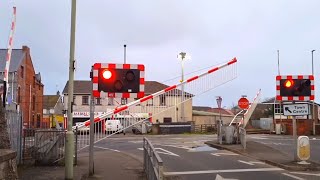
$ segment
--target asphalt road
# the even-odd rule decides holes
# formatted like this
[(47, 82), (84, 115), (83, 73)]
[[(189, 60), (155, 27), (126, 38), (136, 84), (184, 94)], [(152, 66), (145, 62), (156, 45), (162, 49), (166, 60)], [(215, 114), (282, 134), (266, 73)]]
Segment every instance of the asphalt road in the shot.
[[(300, 180), (305, 179), (320, 179), (320, 174), (315, 174), (310, 173), (304, 174), (296, 174), (296, 172), (289, 172), (279, 168), (265, 164), (256, 160), (224, 150), (218, 150), (207, 146), (203, 143), (217, 137), (210, 135), (159, 135), (153, 136), (146, 136), (153, 144), (164, 163), (164, 171), (167, 176), (173, 177), (173, 179), (197, 180), (216, 179), (235, 179), (254, 180), (259, 179), (263, 180), (276, 179), (286, 180), (292, 179), (296, 179)], [(127, 134), (126, 136), (119, 134), (95, 144), (95, 151), (113, 151), (126, 153), (138, 159), (143, 163), (143, 151), (142, 149), (143, 135), (133, 135)]]
[[(272, 147), (290, 155), (293, 158), (295, 150), (294, 146), (294, 142), (292, 136), (276, 135), (248, 135), (248, 140), (250, 140), (258, 142)], [(319, 136), (317, 137), (309, 137), (310, 141), (310, 160), (314, 161), (315, 162), (320, 163), (320, 138)]]

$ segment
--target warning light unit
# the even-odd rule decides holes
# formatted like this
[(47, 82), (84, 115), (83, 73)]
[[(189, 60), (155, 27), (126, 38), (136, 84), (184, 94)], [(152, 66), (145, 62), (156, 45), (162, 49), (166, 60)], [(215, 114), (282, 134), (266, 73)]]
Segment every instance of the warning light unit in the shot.
[(144, 65), (140, 64), (123, 64), (101, 63), (95, 63), (93, 67), (93, 75), (92, 79), (93, 85), (93, 96), (100, 98), (110, 97), (123, 98), (140, 98), (144, 97), (144, 78), (145, 70)]
[(314, 88), (315, 90), (314, 83), (314, 76), (312, 75), (282, 75), (276, 77), (276, 85), (277, 97), (276, 95), (277, 100), (284, 101), (303, 101), (314, 100), (315, 96), (314, 95)]

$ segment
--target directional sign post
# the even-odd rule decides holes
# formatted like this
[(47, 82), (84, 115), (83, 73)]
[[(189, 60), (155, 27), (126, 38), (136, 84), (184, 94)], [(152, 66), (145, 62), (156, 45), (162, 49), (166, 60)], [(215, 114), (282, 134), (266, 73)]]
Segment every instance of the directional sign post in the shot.
[(294, 160), (296, 161), (298, 160), (297, 151), (297, 131), (296, 116), (307, 115), (309, 115), (309, 105), (307, 104), (296, 104), (294, 101), (293, 104), (284, 104), (283, 106), (284, 112), (283, 112), (285, 116), (292, 116), (293, 131), (294, 147)]
[(289, 104), (287, 105), (283, 105), (284, 112), (283, 112), (285, 116), (294, 116), (309, 115), (309, 105), (307, 104)]

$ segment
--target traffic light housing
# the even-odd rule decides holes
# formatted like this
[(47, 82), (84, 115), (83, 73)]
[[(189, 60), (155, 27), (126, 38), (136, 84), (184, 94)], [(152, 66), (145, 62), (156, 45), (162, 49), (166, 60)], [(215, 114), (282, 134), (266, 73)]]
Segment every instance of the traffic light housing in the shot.
[(289, 101), (298, 100), (302, 101), (309, 100), (314, 100), (314, 77), (311, 75), (304, 75), (294, 76), (288, 75), (290, 76), (277, 76), (276, 81), (277, 79), (277, 100), (285, 100)]
[(140, 80), (140, 71), (137, 69), (115, 69), (101, 68), (99, 71), (98, 91), (108, 92), (113, 93), (137, 93), (139, 92)]
[(134, 64), (110, 64), (96, 63), (93, 67), (93, 93), (94, 97), (110, 97), (131, 98), (129, 97), (136, 98), (140, 98), (144, 96), (144, 65)]

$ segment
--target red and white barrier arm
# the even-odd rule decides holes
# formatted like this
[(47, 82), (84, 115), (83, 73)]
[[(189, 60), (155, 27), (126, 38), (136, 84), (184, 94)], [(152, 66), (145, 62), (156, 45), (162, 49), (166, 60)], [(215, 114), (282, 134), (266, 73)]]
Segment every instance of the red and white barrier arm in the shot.
[(16, 7), (13, 7), (13, 16), (11, 26), (9, 38), (8, 44), (8, 48), (7, 48), (8, 50), (6, 56), (6, 64), (4, 72), (4, 81), (6, 81), (7, 92), (6, 90), (7, 94), (8, 92), (8, 87), (9, 89), (8, 80), (9, 70), (11, 57), (13, 42), (13, 36), (15, 31), (16, 23)]
[[(166, 93), (167, 92), (177, 88), (183, 85), (191, 82), (199, 78), (207, 75), (224, 68), (237, 62), (237, 60), (238, 59), (234, 58), (232, 60), (222, 65), (211, 69), (206, 72), (188, 79), (176, 85), (171, 86), (167, 88), (152, 94), (144, 97), (138, 100), (131, 102), (126, 105), (121, 106), (117, 108), (112, 111), (110, 111), (105, 114), (95, 118), (94, 121), (94, 122), (98, 122), (114, 114), (116, 114), (125, 110), (132, 106), (135, 106), (155, 97), (159, 96)], [(88, 120), (82, 123), (79, 123), (78, 127), (89, 126), (90, 124), (90, 120)]]

